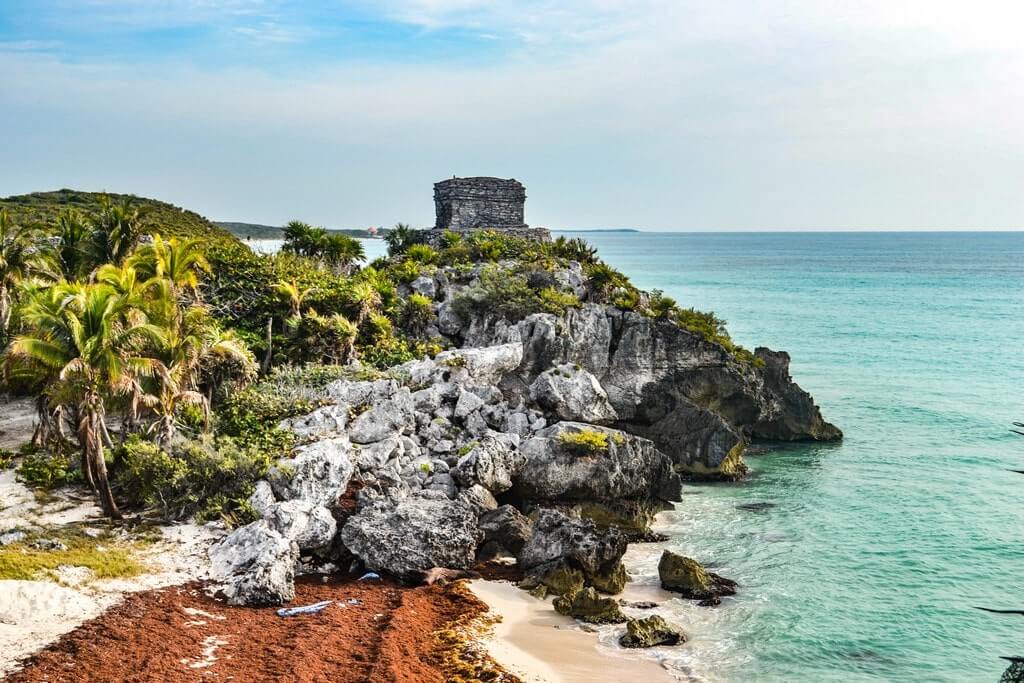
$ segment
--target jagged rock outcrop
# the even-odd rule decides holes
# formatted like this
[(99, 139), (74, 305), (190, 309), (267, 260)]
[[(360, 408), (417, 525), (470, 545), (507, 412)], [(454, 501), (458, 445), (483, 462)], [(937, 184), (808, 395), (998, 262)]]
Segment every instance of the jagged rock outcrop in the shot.
[(495, 435), (486, 437), (475, 443), (467, 454), (460, 458), (452, 471), (453, 478), (467, 488), (477, 484), (493, 494), (503, 493), (512, 487), (514, 478), (519, 474), (523, 467), (524, 459), (518, 447), (518, 437), (509, 438), (509, 435)]
[(464, 332), (466, 345), (522, 342), (524, 360), (517, 370), (519, 394), (526, 396), (535, 379), (552, 368), (572, 363), (594, 376), (603, 388), (618, 418), (615, 425), (631, 433), (652, 439), (659, 448), (672, 457), (679, 468), (700, 476), (734, 477), (744, 472), (741, 457), (749, 437), (828, 440), (842, 437), (839, 430), (823, 420), (812, 399), (789, 378), (785, 357), (762, 349), (758, 355), (765, 367), (737, 360), (727, 349), (675, 324), (609, 306), (590, 304), (567, 312), (563, 317), (537, 313), (515, 324), (479, 318)]
[(620, 592), (626, 577), (621, 562), (627, 546), (627, 537), (616, 529), (602, 529), (590, 520), (573, 519), (555, 510), (541, 510), (534, 523), (531, 535), (518, 554), (517, 563), (526, 575), (526, 587), (543, 584), (556, 591), (563, 590), (554, 583), (563, 583), (577, 571), (582, 575), (583, 582), (610, 594)]
[(779, 400), (780, 410), (770, 414), (763, 415), (750, 429), (753, 436), (770, 440), (793, 441), (812, 439), (825, 441), (834, 440), (842, 436), (840, 430), (822, 419), (820, 413), (811, 396), (795, 384), (789, 372), (790, 358), (789, 354), (783, 351), (773, 351), (764, 347), (757, 347), (754, 356), (764, 363), (762, 374), (768, 387)]
[(308, 500), (299, 499), (275, 503), (268, 507), (262, 515), (272, 528), (285, 538), (295, 543), (300, 551), (311, 551), (323, 548), (331, 544), (337, 531), (337, 523), (329, 510)]
[(237, 529), (210, 547), (211, 574), (230, 604), (247, 606), (276, 605), (290, 601), (294, 596), (294, 573), (299, 551), (295, 542), (284, 537), (265, 520), (259, 520)]
[(341, 531), (341, 538), (345, 546), (363, 561), (369, 569), (387, 572), (398, 577), (411, 578), (433, 567), (469, 569), (474, 561), (476, 548), (483, 536), (478, 527), (477, 515), (470, 506), (460, 501), (439, 500), (422, 498), (408, 498), (403, 500), (380, 500), (365, 507), (346, 521)]
[(514, 557), (520, 552), (532, 533), (532, 522), (516, 508), (510, 505), (503, 505), (495, 509), (485, 512), (479, 516), (479, 527), (483, 535), (483, 543), (478, 552), (478, 558), (489, 559), (501, 556), (509, 556)]
[[(674, 470), (672, 461), (649, 440), (613, 429), (573, 422), (560, 422), (539, 432), (521, 443), (519, 450), (523, 463), (514, 479), (516, 495), (529, 500), (583, 500), (600, 501), (622, 499), (650, 499), (676, 501), (680, 499), (681, 482)], [(564, 436), (582, 433), (604, 435), (607, 444), (606, 449), (595, 453), (580, 453), (565, 442)]]
[(566, 363), (542, 372), (529, 387), (529, 397), (542, 408), (553, 413), (561, 420), (583, 422), (595, 424), (607, 424), (614, 421), (617, 415), (610, 403), (607, 394), (595, 377), (578, 365)]

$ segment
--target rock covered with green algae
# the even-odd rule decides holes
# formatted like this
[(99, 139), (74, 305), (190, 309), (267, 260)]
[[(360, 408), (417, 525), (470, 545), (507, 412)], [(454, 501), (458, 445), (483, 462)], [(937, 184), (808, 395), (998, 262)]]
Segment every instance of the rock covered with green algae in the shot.
[(570, 566), (565, 562), (557, 561), (539, 566), (522, 580), (519, 585), (525, 590), (536, 591), (535, 595), (542, 598), (549, 594), (564, 596), (573, 594), (581, 590), (585, 584), (584, 573), (580, 570)]
[(561, 614), (573, 617), (587, 623), (600, 624), (622, 623), (628, 620), (621, 611), (617, 602), (613, 598), (600, 597), (594, 588), (588, 586), (573, 594), (556, 598), (554, 602), (555, 609)]
[(662, 587), (667, 590), (680, 593), (686, 598), (704, 601), (700, 604), (715, 605), (719, 596), (735, 595), (737, 583), (708, 571), (698, 562), (665, 549), (659, 562), (658, 571)]
[(667, 623), (662, 617), (654, 615), (643, 619), (630, 619), (627, 623), (627, 632), (620, 639), (620, 645), (627, 648), (645, 648), (659, 646), (671, 646), (686, 643), (686, 635)]
[(546, 585), (551, 592), (566, 595), (577, 590), (584, 584), (595, 587), (603, 592), (616, 593), (621, 591), (626, 579), (621, 559), (627, 547), (627, 537), (616, 529), (601, 529), (593, 521), (571, 518), (554, 509), (544, 509), (539, 514), (533, 526), (532, 534), (517, 557), (518, 564), (525, 572), (523, 587), (529, 589), (541, 584)]

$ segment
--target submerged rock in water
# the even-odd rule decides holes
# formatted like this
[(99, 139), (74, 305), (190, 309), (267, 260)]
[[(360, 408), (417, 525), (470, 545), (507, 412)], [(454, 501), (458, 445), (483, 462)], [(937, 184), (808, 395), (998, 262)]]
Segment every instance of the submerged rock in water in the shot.
[(686, 641), (685, 634), (671, 626), (660, 616), (654, 615), (643, 619), (630, 619), (627, 623), (627, 632), (620, 639), (620, 645), (627, 648), (645, 648), (664, 645), (669, 646), (680, 644)]
[(424, 571), (436, 567), (467, 569), (472, 566), (477, 546), (482, 538), (475, 511), (466, 503), (444, 499), (409, 498), (398, 501), (383, 499), (372, 503), (347, 520), (341, 531), (342, 541), (347, 549), (360, 558), (368, 569), (387, 572), (401, 578), (416, 578)]
[(759, 501), (755, 502), (743, 503), (736, 505), (736, 509), (750, 511), (762, 511), (776, 507), (776, 503)]
[(679, 555), (665, 549), (659, 562), (658, 568), (661, 584), (664, 589), (679, 593), (688, 598), (706, 601), (708, 606), (719, 603), (713, 599), (735, 594), (737, 584), (733, 581), (707, 571), (701, 564), (690, 558)]
[(600, 624), (624, 623), (627, 619), (614, 599), (601, 597), (597, 593), (593, 587), (586, 587), (570, 595), (556, 598), (553, 603), (556, 610), (561, 614), (573, 617), (587, 623)]
[(245, 606), (278, 605), (294, 599), (294, 570), (299, 554), (297, 545), (272, 528), (266, 520), (259, 520), (235, 530), (210, 547), (211, 572), (230, 604)]

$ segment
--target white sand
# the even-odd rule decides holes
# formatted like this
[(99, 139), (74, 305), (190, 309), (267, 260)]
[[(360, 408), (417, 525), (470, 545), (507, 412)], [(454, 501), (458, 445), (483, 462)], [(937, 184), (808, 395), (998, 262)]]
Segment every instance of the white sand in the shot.
[(582, 630), (575, 621), (554, 611), (549, 600), (539, 600), (510, 583), (478, 580), (470, 583), (472, 591), (490, 606), (491, 610), (503, 619), (494, 627), (494, 637), (488, 641), (488, 651), (497, 662), (529, 683), (654, 683), (673, 680), (667, 671), (656, 662), (625, 652), (617, 653), (599, 646), (597, 636)]
[[(20, 660), (117, 604), (127, 593), (179, 584), (206, 577), (209, 571), (208, 546), (225, 532), (219, 525), (180, 524), (160, 528), (163, 538), (137, 555), (149, 572), (131, 578), (96, 580), (87, 568), (62, 566), (55, 572), (60, 584), (48, 580), (28, 581), (0, 581), (0, 678), (16, 669)], [(12, 470), (0, 472), (0, 532), (11, 528), (34, 529), (53, 529), (62, 525), (101, 522), (101, 513), (91, 499), (69, 491), (59, 492), (44, 502), (38, 502), (31, 491), (16, 481)]]

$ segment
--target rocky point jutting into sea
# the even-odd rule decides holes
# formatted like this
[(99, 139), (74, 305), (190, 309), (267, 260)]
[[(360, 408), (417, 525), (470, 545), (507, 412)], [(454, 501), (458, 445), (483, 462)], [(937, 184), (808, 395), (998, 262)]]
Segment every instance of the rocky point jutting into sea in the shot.
[[(453, 349), (362, 378), (336, 380), (323, 390), (324, 406), (282, 424), (303, 440), (293, 457), (278, 463), (250, 501), (263, 519), (233, 531), (210, 551), (221, 587), (233, 605), (281, 604), (292, 600), (296, 572), (375, 571), (416, 582), (435, 569), (468, 570), (481, 561), (512, 557), (523, 576), (520, 585), (539, 597), (555, 594), (554, 609), (592, 623), (627, 622), (615, 599), (628, 579), (621, 560), (629, 541), (649, 539), (653, 515), (680, 500), (681, 481), (688, 477), (730, 479), (744, 475), (743, 452), (751, 440), (835, 440), (842, 432), (824, 420), (810, 396), (791, 380), (788, 354), (758, 347), (751, 358), (671, 321), (600, 303), (579, 262), (567, 262), (542, 273), (546, 285), (584, 302), (560, 315), (539, 312), (512, 323), (484, 309), (470, 314), (456, 303), (480, 288), (482, 278), (502, 278), (520, 265), (511, 259), (468, 269), (443, 267), (410, 281), (399, 293), (429, 298), (437, 318), (424, 335), (443, 339)], [(735, 583), (707, 571), (695, 561), (666, 552), (659, 567), (663, 586), (711, 607), (736, 590)], [(681, 642), (685, 637), (657, 617), (631, 620), (623, 644), (631, 647)]]
[[(390, 255), (361, 270), (296, 253), (257, 257), (226, 234), (208, 250), (216, 265), (202, 278), (203, 300), (189, 309), (264, 341), (263, 380), (244, 390), (224, 383), (212, 434), (174, 433), (174, 410), (155, 424), (172, 433), (161, 441), (139, 431), (135, 412), (110, 427), (122, 431), (111, 467), (117, 496), (135, 506), (126, 523), (109, 525), (127, 544), (138, 521), (157, 522), (166, 537), (171, 519), (197, 521), (186, 557), (173, 544), (168, 553), (191, 569), (180, 578), (194, 582), (124, 598), (127, 586), (112, 585), (103, 603), (74, 611), (39, 611), (52, 591), (34, 576), (19, 587), (29, 597), (0, 602), (0, 613), (18, 616), (19, 653), (0, 662), (5, 667), (122, 599), (122, 603), (38, 653), (14, 681), (48, 680), (74, 663), (80, 681), (93, 680), (128, 649), (141, 681), (159, 671), (169, 680), (191, 680), (193, 668), (215, 667), (215, 651), (231, 652), (211, 672), (272, 680), (283, 670), (301, 680), (325, 680), (344, 667), (346, 680), (432, 681), (560, 677), (560, 662), (547, 662), (551, 676), (475, 645), (488, 608), (457, 579), (479, 577), (516, 581), (522, 592), (476, 583), (474, 589), (500, 615), (500, 604), (596, 629), (614, 629), (615, 651), (684, 645), (688, 628), (650, 597), (627, 594), (633, 568), (623, 562), (629, 545), (665, 540), (652, 527), (659, 512), (686, 508), (682, 497), (687, 480), (734, 481), (745, 476), (744, 452), (755, 441), (832, 441), (842, 436), (791, 377), (786, 352), (737, 347), (715, 315), (682, 308), (658, 291), (642, 292), (583, 243), (525, 224), (525, 188), (515, 180), (456, 177), (435, 186), (436, 223), (432, 229), (392, 234)], [(703, 612), (745, 588), (701, 561), (665, 548), (657, 565), (658, 586)], [(15, 509), (6, 555), (34, 553), (49, 534), (64, 533), (77, 544), (88, 530), (35, 523)], [(331, 608), (294, 630), (266, 605)], [(27, 625), (33, 613), (64, 614), (62, 624), (33, 636)], [(361, 310), (351, 300), (360, 287), (369, 300), (388, 294), (387, 314)], [(277, 361), (297, 383), (281, 398), (270, 366)], [(161, 216), (186, 217), (198, 231), (208, 224), (201, 217), (156, 204)], [(195, 662), (177, 656), (180, 646), (197, 650), (198, 628), (208, 633)], [(281, 279), (279, 264), (304, 270), (306, 284)], [(548, 632), (532, 631), (519, 641), (566, 643)], [(145, 255), (166, 247), (161, 238), (138, 236)], [(323, 283), (328, 294), (305, 308), (300, 301)], [(308, 654), (327, 636), (336, 650), (330, 655)], [(13, 203), (27, 213), (45, 194)], [(401, 360), (375, 352), (377, 342), (401, 353)], [(68, 413), (58, 412), (52, 420), (60, 432)], [(606, 665), (596, 662), (583, 667), (588, 677)], [(579, 657), (595, 653), (595, 641), (588, 640)], [(621, 676), (647, 678), (643, 667)], [(32, 495), (9, 476), (20, 497)], [(425, 670), (409, 668), (422, 655)], [(210, 490), (211, 480), (233, 492)]]

